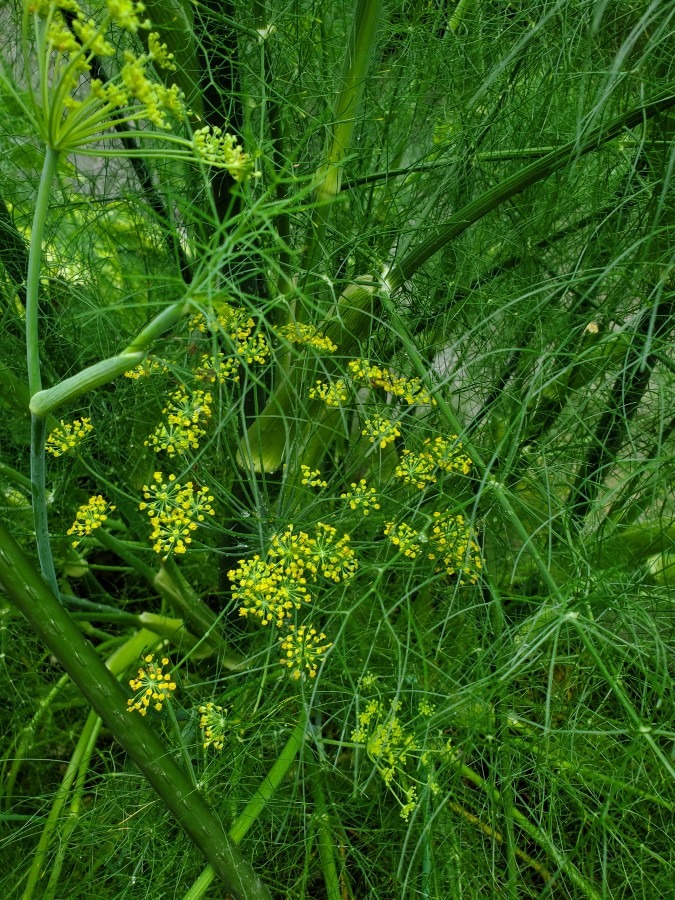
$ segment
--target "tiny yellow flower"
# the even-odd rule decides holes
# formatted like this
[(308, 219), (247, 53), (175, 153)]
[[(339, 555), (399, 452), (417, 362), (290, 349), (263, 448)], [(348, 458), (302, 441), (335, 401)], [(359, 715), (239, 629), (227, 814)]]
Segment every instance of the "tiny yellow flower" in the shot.
[(67, 530), (68, 535), (78, 534), (80, 539), (72, 542), (72, 547), (77, 547), (83, 537), (91, 535), (93, 531), (101, 526), (108, 519), (108, 513), (114, 511), (116, 507), (108, 502), (101, 495), (97, 495), (90, 498), (88, 502), (80, 507), (77, 512), (75, 521), (71, 527)]
[(196, 157), (211, 166), (226, 169), (235, 181), (241, 183), (254, 173), (254, 164), (252, 159), (237, 142), (236, 137), (228, 133), (223, 133), (219, 127), (206, 126), (193, 132), (193, 146)]
[(75, 419), (72, 423), (67, 423), (61, 420), (60, 423), (49, 435), (46, 442), (46, 451), (55, 457), (59, 457), (65, 453), (74, 449), (85, 440), (88, 435), (93, 429), (89, 418)]
[(371, 510), (380, 510), (380, 504), (377, 500), (377, 494), (376, 489), (372, 487), (368, 487), (365, 479), (361, 479), (358, 483), (352, 483), (350, 492), (340, 494), (340, 499), (346, 500), (353, 511), (359, 509), (364, 516), (368, 516)]
[(397, 422), (378, 413), (365, 420), (362, 435), (368, 437), (371, 443), (378, 445), (381, 449), (385, 449), (388, 443), (392, 443), (395, 439), (401, 435), (400, 427)]
[(420, 454), (410, 450), (404, 449), (394, 473), (397, 478), (401, 478), (406, 483), (411, 484), (420, 489), (425, 489), (428, 485), (436, 482), (436, 478), (434, 474), (435, 465), (434, 461), (425, 454)]
[(127, 712), (137, 711), (144, 717), (151, 703), (156, 711), (161, 711), (164, 703), (170, 700), (171, 692), (176, 691), (176, 683), (172, 681), (171, 675), (163, 672), (163, 667), (169, 665), (169, 658), (162, 658), (161, 663), (155, 663), (154, 654), (150, 653), (144, 657), (145, 667), (139, 668), (137, 677), (130, 679), (129, 684), (132, 691), (136, 692), (135, 697), (127, 700)]
[(319, 633), (312, 625), (302, 625), (297, 628), (291, 624), (287, 637), (280, 638), (282, 655), (280, 663), (288, 668), (290, 676), (296, 680), (309, 676), (310, 680), (315, 678), (319, 664), (332, 644), (324, 643), (326, 636), (323, 632)]
[(333, 382), (325, 383), (317, 379), (315, 387), (311, 388), (309, 392), (309, 399), (320, 399), (329, 407), (338, 408), (348, 400), (348, 393), (345, 380), (341, 378)]
[(222, 707), (211, 702), (209, 702), (197, 708), (200, 714), (199, 726), (204, 735), (203, 748), (206, 749), (210, 746), (219, 751), (223, 749), (227, 722), (227, 711)]
[(397, 547), (404, 556), (414, 559), (421, 551), (420, 534), (406, 523), (402, 522), (397, 524), (394, 521), (386, 522), (384, 533), (389, 539), (393, 545)]
[(302, 485), (320, 488), (328, 488), (328, 483), (321, 478), (321, 472), (317, 469), (311, 470), (309, 466), (302, 464), (301, 469), (302, 480), (301, 481)]
[(294, 322), (281, 326), (276, 329), (276, 333), (283, 339), (290, 342), (311, 347), (320, 352), (334, 353), (338, 348), (329, 338), (313, 326), (305, 323), (298, 323)]
[(195, 488), (190, 481), (184, 486), (177, 482), (175, 475), (169, 475), (165, 482), (161, 472), (154, 472), (152, 484), (143, 486), (144, 500), (139, 505), (139, 509), (147, 511), (152, 528), (153, 549), (166, 560), (171, 553), (184, 554), (192, 540), (192, 534), (208, 515), (213, 516), (215, 513), (211, 504), (215, 498), (208, 493), (207, 487)]

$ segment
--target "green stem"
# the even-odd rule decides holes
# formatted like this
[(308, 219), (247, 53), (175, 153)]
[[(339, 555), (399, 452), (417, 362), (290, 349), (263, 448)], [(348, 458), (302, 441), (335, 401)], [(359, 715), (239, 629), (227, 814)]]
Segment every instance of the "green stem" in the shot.
[(4, 526), (0, 522), (0, 584), (87, 699), (195, 844), (223, 881), (224, 887), (238, 900), (270, 900), (271, 895), (224, 830), (219, 819), (201, 794), (196, 792), (188, 776), (176, 762), (149, 722), (127, 711), (127, 693), (80, 632), (76, 624), (34, 569), (28, 558)]
[[(47, 855), (54, 833), (57, 829), (61, 815), (73, 782), (83, 766), (87, 767), (101, 726), (101, 720), (95, 712), (90, 712), (55, 797), (33, 858), (22, 900), (31, 900), (39, 881), (44, 875), (47, 862)], [(63, 847), (57, 855), (49, 884), (51, 888), (55, 870), (57, 879), (63, 862)], [(47, 895), (51, 892), (48, 887)]]
[(47, 146), (42, 170), (32, 225), (26, 288), (26, 345), (29, 392), (31, 397), (41, 389), (40, 353), (39, 340), (39, 294), (45, 226), (48, 212), (50, 195), (60, 153)]
[(42, 574), (45, 580), (56, 597), (60, 596), (52, 552), (48, 526), (47, 498), (46, 493), (46, 419), (40, 416), (31, 415), (31, 450), (30, 454), (33, 516), (38, 557)]
[[(383, 0), (357, 0), (353, 25), (346, 48), (341, 81), (334, 112), (334, 123), (330, 132), (324, 162), (315, 175), (315, 194), (317, 202), (309, 227), (305, 254), (302, 262), (305, 284), (313, 275), (313, 269), (319, 257), (331, 211), (333, 202), (340, 192), (343, 162), (349, 150), (375, 41)], [(302, 310), (296, 311), (300, 319)]]
[(342, 895), (334, 851), (334, 843), (323, 785), (323, 781), (320, 763), (309, 753), (306, 762), (315, 805), (315, 813), (314, 818), (317, 826), (318, 836), (319, 855), (326, 891), (327, 900), (341, 900)]
[[(255, 822), (287, 774), (303, 744), (307, 722), (306, 716), (303, 714), (277, 759), (257, 790), (254, 796), (230, 828), (229, 835), (233, 842), (238, 845)], [(211, 865), (205, 868), (192, 886), (184, 896), (183, 900), (200, 900), (214, 879), (215, 873)]]
[(0, 462), (0, 478), (5, 478), (15, 483), (29, 492), (32, 492), (32, 483), (30, 479), (10, 466)]
[(132, 341), (121, 353), (92, 365), (72, 376), (45, 390), (40, 390), (35, 394), (31, 393), (30, 409), (35, 414), (44, 416), (70, 401), (113, 380), (142, 362), (152, 343), (184, 316), (190, 310), (190, 305), (183, 300), (172, 304), (156, 316)]
[[(26, 288), (26, 350), (29, 398), (41, 390), (40, 346), (39, 341), (39, 294), (45, 226), (49, 208), (50, 195), (60, 153), (47, 146), (45, 154), (32, 225)], [(38, 555), (43, 576), (56, 596), (59, 596), (56, 575), (49, 537), (46, 495), (46, 475), (45, 452), (46, 426), (44, 418), (33, 416), (31, 432), (31, 474), (33, 513)]]

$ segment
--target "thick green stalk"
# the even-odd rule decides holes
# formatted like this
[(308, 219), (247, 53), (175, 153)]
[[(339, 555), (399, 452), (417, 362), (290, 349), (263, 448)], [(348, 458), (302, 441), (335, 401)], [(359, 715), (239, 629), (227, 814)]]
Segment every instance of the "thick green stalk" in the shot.
[[(45, 154), (32, 225), (26, 288), (26, 351), (28, 378), (28, 393), (31, 400), (41, 389), (41, 376), (39, 330), (39, 295), (44, 235), (51, 191), (58, 163), (59, 153), (48, 146)], [(46, 492), (46, 469), (45, 454), (46, 424), (44, 418), (33, 415), (32, 419), (30, 459), (34, 523), (38, 555), (43, 576), (54, 593), (58, 597), (58, 586), (49, 537)]]
[(334, 850), (334, 843), (323, 783), (323, 778), (319, 762), (309, 754), (305, 762), (307, 767), (315, 806), (315, 818), (318, 835), (319, 854), (326, 892), (327, 900), (342, 900), (342, 894)]
[(514, 196), (587, 154), (599, 149), (606, 143), (621, 135), (624, 131), (641, 124), (675, 105), (675, 94), (669, 94), (615, 117), (610, 123), (593, 128), (582, 140), (575, 138), (542, 158), (535, 161), (501, 182), (464, 207), (439, 228), (436, 233), (423, 242), (398, 263), (394, 263), (383, 279), (389, 291), (394, 292), (413, 276), (426, 261), (448, 243), (486, 215)]
[(55, 596), (59, 598), (59, 590), (52, 552), (48, 526), (48, 520), (46, 486), (46, 423), (44, 417), (33, 415), (31, 419), (31, 450), (30, 455), (33, 515), (36, 543), (39, 561), (42, 574)]
[(178, 321), (188, 313), (190, 306), (186, 301), (182, 300), (172, 304), (155, 316), (120, 354), (89, 366), (75, 375), (63, 380), (51, 388), (31, 394), (30, 409), (36, 415), (44, 416), (70, 401), (113, 380), (138, 365), (146, 355), (151, 344)]
[(29, 392), (31, 397), (41, 389), (41, 379), (39, 333), (39, 294), (43, 244), (51, 190), (57, 167), (59, 152), (47, 146), (44, 160), (32, 224), (26, 288), (26, 343)]
[(314, 267), (319, 257), (333, 202), (340, 192), (342, 176), (342, 166), (350, 147), (359, 107), (375, 42), (383, 0), (357, 0), (353, 26), (346, 49), (340, 86), (335, 106), (332, 130), (329, 134), (324, 163), (316, 173), (314, 187), (317, 204), (314, 210), (307, 237), (307, 249), (301, 267), (305, 274), (305, 282), (312, 277)]
[[(233, 842), (238, 845), (263, 811), (266, 805), (286, 776), (303, 744), (307, 724), (306, 715), (303, 713), (276, 761), (257, 789), (255, 794), (230, 828), (229, 835)], [(210, 864), (202, 872), (197, 880), (184, 896), (183, 900), (200, 900), (214, 879), (215, 873)]]
[(127, 694), (79, 630), (76, 624), (34, 569), (29, 560), (8, 531), (0, 523), (0, 584), (79, 688), (85, 697), (141, 771), (235, 898), (242, 900), (269, 900), (271, 895), (225, 831), (213, 810), (192, 785), (189, 778), (147, 721), (126, 711)]

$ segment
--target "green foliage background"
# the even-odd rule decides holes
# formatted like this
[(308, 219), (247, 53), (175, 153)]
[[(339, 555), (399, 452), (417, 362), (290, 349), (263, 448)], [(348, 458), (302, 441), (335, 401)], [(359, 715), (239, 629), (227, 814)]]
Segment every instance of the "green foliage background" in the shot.
[[(185, 296), (198, 311), (226, 302), (245, 308), (274, 348), (268, 365), (243, 365), (239, 384), (214, 389), (216, 411), (205, 443), (174, 470), (212, 492), (217, 513), (178, 565), (200, 601), (202, 628), (152, 581), (159, 567), (139, 505), (142, 487), (162, 465), (143, 442), (159, 420), (168, 394), (191, 377), (196, 339), (183, 320), (151, 348), (168, 371), (140, 382), (122, 378), (82, 396), (55, 416), (92, 418), (96, 431), (75, 457), (51, 461), (48, 473), (50, 533), (64, 602), (103, 656), (125, 640), (146, 612), (186, 617), (196, 651), (182, 632), (167, 652), (178, 665), (177, 730), (157, 715), (152, 722), (228, 827), (248, 803), (304, 714), (309, 722), (301, 751), (241, 846), (275, 897), (666, 897), (673, 891), (673, 427), (674, 7), (668, 0), (536, 0), (336, 4), (148, 2), (147, 13), (176, 55), (178, 80), (198, 121), (235, 132), (261, 175), (238, 187), (228, 175), (165, 159), (61, 156), (49, 209), (40, 312), (41, 358), (47, 387), (121, 351), (158, 312)], [(204, 862), (103, 724), (40, 867), (58, 877), (29, 896), (223, 896), (216, 885), (188, 893)], [(472, 525), (485, 563), (478, 584), (463, 584), (392, 551), (381, 535), (388, 518), (424, 516), (424, 500), (392, 477), (403, 440), (378, 453), (359, 435), (366, 401), (331, 418), (307, 396), (316, 379), (335, 377), (358, 355), (409, 377), (424, 375), (439, 407), (405, 411), (405, 441), (457, 433), (475, 462), (470, 476), (445, 479), (434, 496)], [(3, 595), (0, 656), (4, 782), (0, 820), (1, 884), (8, 896), (22, 896), (37, 844), (90, 708), (60, 667)], [(25, 285), (31, 225), (44, 149), (22, 114), (21, 8), (2, 10), (4, 87), (0, 96), (0, 407), (0, 502), (3, 520), (28, 554), (36, 555), (29, 486), (30, 421), (18, 384), (25, 382)], [(333, 645), (315, 680), (293, 682), (278, 667), (277, 635), (239, 617), (227, 573), (290, 524), (305, 531), (328, 518), (350, 536), (361, 566), (357, 579), (323, 587), (312, 612)], [(406, 820), (373, 759), (353, 738), (359, 715), (374, 698), (394, 711), (418, 749), (398, 769), (420, 782), (416, 807)], [(66, 535), (79, 505), (99, 491), (118, 507), (102, 537), (73, 550)], [(295, 317), (343, 339), (334, 358), (282, 343), (273, 330)], [(202, 749), (197, 706), (210, 700), (226, 708), (231, 726), (221, 753)], [(382, 511), (364, 518), (339, 498), (361, 476), (377, 487)], [(548, 176), (525, 178), (517, 193), (503, 190), (504, 181), (568, 144)], [(487, 195), (486, 210), (446, 241), (442, 227)], [(356, 315), (342, 292), (367, 275), (374, 289)], [(317, 491), (298, 485), (301, 462), (320, 468), (329, 488)], [(362, 62), (366, 70), (342, 115), (337, 112), (345, 79)], [(371, 47), (349, 44), (352, 26), (376, 21)], [(608, 123), (637, 111), (635, 122), (605, 140)], [(656, 99), (663, 109), (640, 115)]]

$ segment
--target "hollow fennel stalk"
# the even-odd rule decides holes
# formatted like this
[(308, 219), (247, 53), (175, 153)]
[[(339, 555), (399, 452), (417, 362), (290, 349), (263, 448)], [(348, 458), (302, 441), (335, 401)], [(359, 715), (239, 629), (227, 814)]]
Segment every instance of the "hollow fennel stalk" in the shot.
[(270, 893), (224, 830), (219, 819), (180, 765), (176, 762), (149, 723), (127, 712), (127, 694), (49, 588), (6, 528), (0, 522), (0, 583), (11, 600), (28, 621), (36, 633), (57, 658), (88, 701), (205, 857), (230, 893), (239, 900), (270, 900)]
[[(33, 219), (28, 264), (26, 291), (26, 352), (29, 393), (31, 398), (42, 389), (39, 338), (39, 294), (43, 244), (51, 190), (58, 164), (59, 152), (48, 146), (46, 149)], [(47, 512), (45, 451), (46, 429), (45, 415), (31, 414), (31, 449), (30, 456), (33, 514), (38, 555), (42, 574), (55, 595), (59, 597), (58, 586), (49, 537)]]

